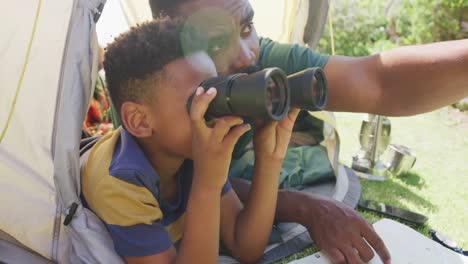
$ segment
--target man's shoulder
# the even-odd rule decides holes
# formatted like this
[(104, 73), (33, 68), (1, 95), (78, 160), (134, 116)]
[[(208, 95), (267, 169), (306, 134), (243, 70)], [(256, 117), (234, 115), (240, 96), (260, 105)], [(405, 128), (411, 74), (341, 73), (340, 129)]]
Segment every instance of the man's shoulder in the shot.
[(263, 68), (272, 67), (279, 67), (289, 75), (311, 67), (318, 67), (323, 68), (327, 62), (329, 55), (318, 53), (306, 46), (297, 44), (285, 43), (280, 43), (267, 38), (259, 38), (260, 49), (259, 62)]

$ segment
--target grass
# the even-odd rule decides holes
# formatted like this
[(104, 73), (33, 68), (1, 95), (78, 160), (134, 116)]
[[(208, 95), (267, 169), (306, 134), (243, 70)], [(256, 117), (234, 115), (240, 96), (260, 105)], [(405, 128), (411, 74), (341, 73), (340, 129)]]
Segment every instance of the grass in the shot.
[[(405, 177), (391, 177), (385, 182), (368, 181), (361, 179), (362, 189), (362, 198), (375, 200), (423, 214), (430, 218), (424, 226), (414, 229), (427, 236), (430, 229), (438, 230), (448, 235), (457, 242), (459, 246), (468, 249), (468, 235), (466, 231), (466, 224), (468, 224), (468, 114), (462, 114), (450, 108), (445, 108), (429, 113), (411, 117), (391, 118), (391, 143), (401, 144), (410, 147), (416, 154), (417, 160), (412, 170)], [(359, 148), (359, 132), (363, 114), (338, 113), (336, 116), (341, 139), (340, 161), (349, 166), (353, 156)], [(313, 246), (278, 263), (285, 263), (309, 255), (317, 251)], [(359, 211), (367, 220), (373, 223), (383, 217), (373, 213)]]

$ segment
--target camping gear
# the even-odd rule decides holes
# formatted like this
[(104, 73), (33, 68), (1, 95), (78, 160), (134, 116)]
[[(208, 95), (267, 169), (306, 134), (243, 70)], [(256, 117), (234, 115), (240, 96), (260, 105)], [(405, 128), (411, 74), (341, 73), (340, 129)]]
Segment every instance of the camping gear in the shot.
[[(361, 128), (359, 136), (359, 140), (361, 147), (357, 154), (353, 156), (352, 167), (357, 173), (358, 176), (372, 180), (380, 180), (380, 177), (387, 177), (389, 173), (396, 175), (403, 175), (411, 169), (416, 161), (416, 157), (409, 147), (397, 144), (390, 144), (391, 124), (389, 119), (384, 116), (369, 114), (362, 122)], [(368, 177), (370, 176), (377, 176), (375, 177)]]
[(463, 248), (459, 247), (457, 243), (451, 238), (447, 235), (439, 231), (438, 231), (431, 229), (429, 232), (429, 234), (433, 240), (439, 243), (445, 247), (458, 253), (468, 257), (468, 252), (467, 250), (463, 250)]
[[(112, 240), (103, 224), (93, 213), (82, 206), (80, 198), (80, 165), (79, 146), (82, 125), (93, 91), (97, 76), (98, 41), (96, 33), (96, 22), (100, 19), (106, 0), (79, 0), (69, 1), (55, 0), (41, 1), (25, 0), (21, 1), (6, 1), (0, 25), (2, 36), (0, 43), (0, 58), (2, 65), (0, 80), (0, 196), (0, 261), (8, 263), (123, 263), (122, 259), (115, 253)], [(336, 130), (333, 116), (326, 112), (312, 112), (323, 124), (323, 139), (319, 142), (325, 148), (336, 179), (313, 188), (325, 195), (355, 207), (360, 193), (360, 185), (353, 173), (338, 164), (339, 138)], [(149, 7), (141, 1), (126, 1), (108, 0), (110, 7), (116, 8), (125, 18), (110, 16), (102, 25), (118, 26), (120, 30), (134, 24), (128, 22), (141, 14), (150, 14)], [(287, 234), (291, 239), (266, 252), (278, 259), (297, 252), (298, 248), (310, 245), (311, 241), (304, 227), (291, 223), (298, 232), (282, 232), (283, 237)], [(300, 9), (297, 3), (285, 0), (289, 6), (283, 13), (292, 20), (285, 20), (286, 29), (298, 28), (294, 22), (310, 18), (313, 13), (295, 15)], [(307, 241), (300, 247), (289, 247), (300, 240)], [(257, 12), (256, 18), (270, 20), (270, 16), (263, 17)], [(108, 35), (107, 42), (117, 36)]]
[(395, 206), (382, 203), (383, 202), (378, 202), (374, 200), (360, 200), (357, 206), (361, 209), (370, 211), (385, 215), (385, 216), (407, 222), (417, 225), (423, 225), (428, 219), (427, 217), (421, 214), (410, 211), (406, 209), (400, 208)]
[(416, 156), (414, 152), (410, 148), (403, 145), (391, 144), (389, 148), (388, 155), (388, 161), (385, 163), (388, 168), (389, 172), (395, 175), (403, 175), (407, 173), (414, 165), (416, 161)]
[(353, 157), (352, 168), (361, 172), (369, 172), (374, 175), (383, 176), (386, 174), (386, 168), (379, 160), (380, 156), (384, 153), (388, 146), (390, 141), (391, 127), (390, 121), (387, 117), (378, 115), (369, 114), (362, 122), (359, 138), (359, 140), (361, 147), (357, 154)]

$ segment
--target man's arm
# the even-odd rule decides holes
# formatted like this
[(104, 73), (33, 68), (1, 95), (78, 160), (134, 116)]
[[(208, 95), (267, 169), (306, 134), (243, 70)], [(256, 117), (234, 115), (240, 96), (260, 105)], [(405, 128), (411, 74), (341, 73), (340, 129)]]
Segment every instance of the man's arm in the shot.
[[(384, 263), (390, 263), (390, 255), (383, 242), (375, 232), (370, 224), (353, 210), (338, 202), (308, 193), (296, 191), (279, 190), (277, 200), (277, 206), (275, 214), (275, 220), (283, 222), (296, 222), (305, 226), (308, 230), (310, 235), (320, 248), (324, 252), (329, 256), (334, 263), (361, 263), (360, 259), (366, 262), (370, 261), (374, 255), (371, 249), (366, 242), (367, 241), (378, 254)], [(241, 201), (246, 202), (249, 194), (250, 183), (242, 179), (232, 178), (231, 184)], [(360, 253), (358, 254), (355, 249)]]
[(288, 75), (310, 67), (322, 67), (325, 71), (329, 86), (329, 92), (327, 110), (334, 111), (363, 112), (381, 114), (389, 116), (401, 116), (412, 115), (434, 110), (468, 96), (468, 39), (423, 45), (402, 47), (383, 53), (365, 57), (326, 56), (315, 52), (309, 48), (295, 44), (284, 44), (275, 42), (269, 39), (261, 38), (260, 43), (261, 50), (260, 57), (260, 64), (264, 67), (278, 67), (284, 70)]
[(444, 42), (423, 45), (403, 47), (379, 54), (366, 57), (355, 58), (340, 56), (331, 56), (325, 67), (325, 71), (329, 85), (329, 98), (327, 109), (334, 111), (363, 112), (373, 113), (391, 116), (401, 116), (412, 115), (434, 110), (452, 103), (459, 99), (468, 96), (468, 39)]

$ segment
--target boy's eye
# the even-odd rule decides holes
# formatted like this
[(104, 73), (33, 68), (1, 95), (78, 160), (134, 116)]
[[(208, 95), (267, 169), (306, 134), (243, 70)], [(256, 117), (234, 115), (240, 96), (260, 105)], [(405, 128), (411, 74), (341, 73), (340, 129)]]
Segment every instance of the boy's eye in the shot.
[(250, 22), (247, 24), (242, 28), (241, 35), (242, 38), (246, 38), (249, 37), (252, 32), (253, 26), (253, 22)]

